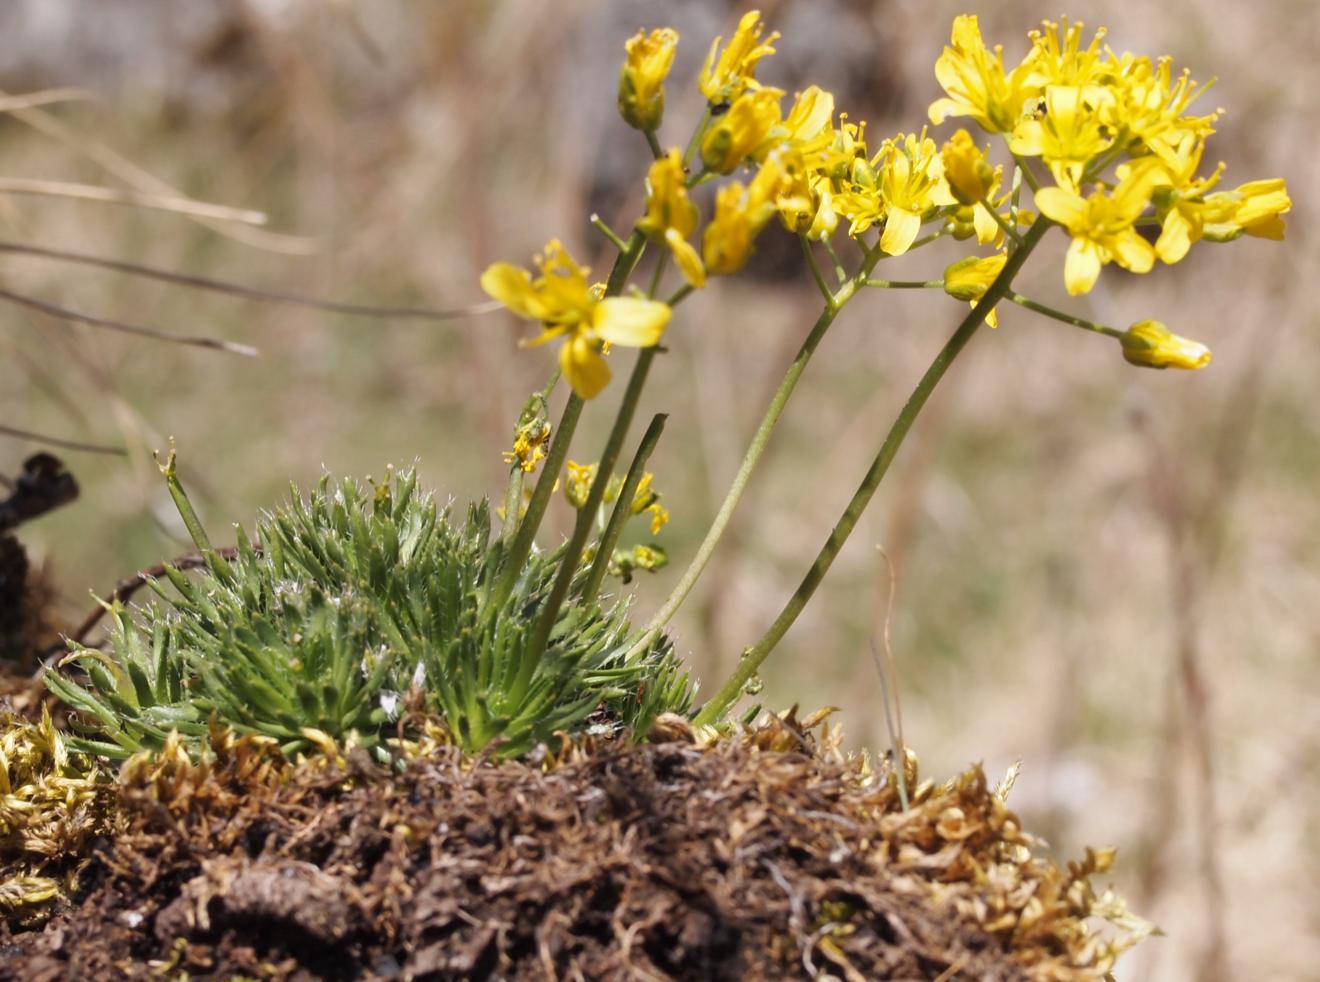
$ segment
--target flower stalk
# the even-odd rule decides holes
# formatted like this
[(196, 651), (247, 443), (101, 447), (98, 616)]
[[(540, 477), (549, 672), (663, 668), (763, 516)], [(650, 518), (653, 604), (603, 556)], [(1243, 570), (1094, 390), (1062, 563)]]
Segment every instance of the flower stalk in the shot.
[(1010, 257), (1003, 270), (960, 324), (921, 378), (896, 419), (867, 473), (798, 588), (762, 638), (744, 651), (734, 672), (712, 699), (703, 706), (694, 719), (696, 725), (712, 724), (722, 720), (809, 601), (866, 508), (916, 419), (939, 382), (994, 307), (1009, 291), (1013, 278), (1052, 223), (1040, 218), (1024, 236), (1022, 246)]
[(599, 544), (580, 597), (581, 604), (588, 609), (595, 604), (613, 552), (616, 547), (624, 526), (631, 514), (632, 504), (647, 463), (664, 429), (668, 416), (664, 414), (655, 414), (636, 452)]

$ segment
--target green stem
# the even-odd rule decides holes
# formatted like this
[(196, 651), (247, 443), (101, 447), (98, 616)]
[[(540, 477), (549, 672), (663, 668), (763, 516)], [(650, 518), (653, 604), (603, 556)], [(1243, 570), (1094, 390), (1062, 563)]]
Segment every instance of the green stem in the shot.
[[(508, 599), (531, 549), (565, 459), (585, 401), (575, 393), (571, 393), (553, 437), (550, 451), (529, 503), (527, 512), (519, 524), (495, 587), (486, 616), (492, 616)], [(644, 250), (646, 239), (640, 230), (634, 229), (615, 262), (607, 282), (605, 296), (614, 296), (620, 292), (635, 268)]]
[(723, 718), (810, 599), (867, 506), (920, 412), (940, 380), (994, 307), (1009, 291), (1012, 280), (1051, 223), (1042, 219), (1035, 223), (1024, 238), (1023, 245), (1007, 261), (1003, 270), (938, 354), (913, 391), (890, 430), (871, 466), (802, 582), (764, 636), (744, 652), (735, 671), (716, 694), (693, 719), (696, 725), (711, 724)]
[(667, 250), (661, 252), (655, 265), (651, 282), (647, 294), (650, 298), (654, 298), (658, 291), (661, 280), (667, 264), (669, 253)]
[(634, 229), (615, 262), (607, 282), (605, 293), (606, 297), (618, 295), (636, 267), (645, 249), (646, 237), (639, 229)]
[(712, 106), (707, 102), (704, 112), (695, 129), (682, 159), (683, 166), (685, 170), (689, 169), (693, 159), (712, 117)]
[(939, 239), (950, 233), (950, 226), (946, 224), (938, 230), (914, 240), (909, 248), (909, 252)]
[(978, 203), (990, 214), (998, 226), (1005, 234), (1015, 247), (1021, 247), (1022, 238), (1016, 229), (1007, 222), (998, 212), (994, 205), (983, 197)]
[(567, 596), (591, 530), (594, 516), (599, 508), (634, 414), (652, 362), (659, 348), (654, 346), (640, 351), (613, 426), (609, 435), (585, 502), (580, 510), (549, 596), (542, 610), (529, 643), (529, 662), (534, 664), (543, 652), (563, 601)]
[(832, 243), (830, 238), (827, 236), (820, 240), (830, 258), (831, 258), (837, 280), (840, 285), (847, 280), (847, 275), (846, 270)]
[(553, 436), (550, 451), (527, 508), (507, 554), (489, 606), (487, 616), (493, 616), (508, 599), (531, 550), (559, 474), (564, 464), (570, 443), (585, 402), (576, 392), (571, 392)]
[(504, 516), (500, 539), (506, 543), (512, 542), (518, 523), (525, 473), (520, 463), (515, 462), (511, 469), (504, 496)]
[(805, 234), (800, 233), (798, 237), (809, 269), (818, 289), (828, 305), (833, 303), (833, 293), (828, 286), (817, 263), (809, 241)]
[(657, 160), (664, 156), (664, 152), (658, 140), (656, 133), (652, 130), (645, 130), (644, 134), (653, 156)]
[[(504, 498), (504, 515), (501, 531), (500, 540), (506, 544), (511, 543), (519, 523), (521, 508), (521, 497), (526, 474), (521, 461), (515, 460), (506, 487)], [(549, 399), (561, 376), (560, 368), (555, 368), (543, 389), (532, 394), (519, 416), (519, 429), (533, 419), (540, 419), (548, 415)]]
[(665, 301), (668, 306), (672, 308), (683, 301), (687, 296), (693, 292), (695, 288), (690, 284), (685, 284), (681, 287)]
[(582, 592), (581, 602), (584, 607), (591, 607), (597, 597), (615, 547), (621, 535), (624, 526), (631, 515), (633, 501), (647, 462), (663, 431), (667, 418), (667, 414), (657, 414), (653, 418), (637, 450), (601, 540)]
[(1028, 161), (1023, 157), (1015, 153), (1012, 156), (1026, 181), (1034, 193), (1041, 189), (1041, 185), (1031, 168)]
[(895, 289), (943, 289), (944, 284), (943, 280), (920, 281), (916, 280), (888, 280), (871, 278), (866, 280), (864, 285), (868, 287)]
[(868, 252), (859, 272), (832, 296), (799, 349), (772, 398), (740, 465), (739, 469), (706, 535), (689, 565), (665, 602), (653, 616), (625, 657), (634, 656), (645, 648), (668, 622), (687, 597), (704, 571), (736, 508), (782, 414), (806, 366), (840, 310), (862, 285), (884, 254), (877, 248)]
[(621, 253), (626, 251), (628, 247), (624, 240), (597, 214), (593, 213), (590, 217), (591, 224), (599, 230), (616, 248)]
[[(1022, 183), (1022, 168), (1015, 163), (1011, 185), (1010, 202), (1010, 209), (1011, 221), (1016, 229), (1019, 222), (1021, 187)], [(1010, 252), (1016, 248), (1015, 244), (1010, 248)]]
[(1121, 340), (1124, 336), (1125, 332), (1058, 310), (1014, 292), (1010, 291), (1005, 295), (1007, 299), (1025, 308), (1053, 319), (1073, 326)]
[(176, 464), (176, 453), (171, 437), (171, 445), (164, 464), (160, 464), (158, 453), (157, 460), (160, 470), (166, 481), (168, 490), (179, 514), (189, 534), (200, 553), (206, 554), (214, 551), (208, 536), (177, 475)]

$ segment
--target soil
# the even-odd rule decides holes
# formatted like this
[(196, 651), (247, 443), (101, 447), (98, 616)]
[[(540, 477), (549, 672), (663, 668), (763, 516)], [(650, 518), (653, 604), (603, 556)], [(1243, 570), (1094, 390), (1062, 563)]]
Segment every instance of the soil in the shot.
[(401, 774), (380, 769), (361, 751), (291, 766), (253, 741), (217, 737), (215, 757), (196, 765), (175, 747), (156, 761), (131, 761), (121, 774), (116, 830), (69, 868), (75, 898), (37, 930), (0, 925), (0, 978), (39, 982), (65, 978), (499, 979), (1099, 979), (1108, 964), (1079, 921), (1088, 865), (1065, 872), (1030, 854), (1016, 821), (976, 768), (943, 789), (923, 784), (908, 812), (899, 808), (893, 783), (879, 782), (859, 761), (817, 744), (791, 717), (703, 748), (676, 719), (648, 745), (601, 738), (573, 744), (538, 762), (472, 760), (445, 746), (423, 746)]

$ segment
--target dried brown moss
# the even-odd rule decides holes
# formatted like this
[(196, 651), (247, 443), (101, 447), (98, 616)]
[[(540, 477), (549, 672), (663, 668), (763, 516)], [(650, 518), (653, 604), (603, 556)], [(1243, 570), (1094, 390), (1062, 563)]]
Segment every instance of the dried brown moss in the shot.
[(109, 789), (89, 761), (69, 754), (45, 707), (38, 722), (0, 712), (0, 914), (23, 924), (41, 918), (41, 907), (75, 884), (79, 858), (88, 840), (106, 827)]
[(124, 769), (117, 834), (94, 852), (80, 903), (57, 916), (44, 932), (10, 933), (0, 978), (147, 977), (167, 971), (269, 978), (793, 978), (824, 971), (851, 980), (886, 978), (1089, 979), (1102, 977), (1120, 946), (1091, 934), (1085, 918), (1100, 911), (1087, 881), (1109, 862), (1104, 853), (1064, 870), (1033, 853), (1033, 843), (976, 767), (947, 785), (921, 784), (908, 811), (901, 812), (893, 786), (837, 752), (832, 734), (814, 740), (790, 717), (703, 747), (681, 721), (667, 721), (667, 741), (640, 746), (605, 741), (572, 745), (538, 763), (472, 760), (445, 746), (430, 746), (399, 775), (390, 775), (356, 754), (291, 766), (250, 740), (217, 739), (214, 757), (197, 765), (174, 748), (156, 762), (134, 761)]

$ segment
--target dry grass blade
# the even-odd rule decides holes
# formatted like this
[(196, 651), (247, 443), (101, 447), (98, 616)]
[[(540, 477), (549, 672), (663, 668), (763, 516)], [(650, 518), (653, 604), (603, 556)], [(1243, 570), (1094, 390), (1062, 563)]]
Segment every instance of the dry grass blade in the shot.
[(0, 177), (0, 193), (41, 195), (125, 205), (167, 211), (190, 216), (225, 222), (235, 222), (253, 225), (264, 225), (267, 219), (264, 213), (198, 201), (184, 197), (114, 189), (100, 186), (37, 179)]
[[(26, 107), (9, 110), (14, 118), (84, 155), (113, 175), (144, 194), (187, 199), (178, 189), (147, 171), (104, 144), (85, 138), (41, 108)], [(270, 232), (241, 225), (234, 225), (208, 217), (192, 215), (187, 216), (225, 236), (252, 246), (286, 254), (306, 255), (317, 251), (317, 242), (309, 238)], [(0, 99), (9, 95), (0, 90)]]
[(61, 102), (94, 100), (97, 96), (88, 90), (67, 87), (61, 88), (41, 90), (14, 96), (0, 97), (0, 113), (32, 108)]
[(122, 448), (70, 440), (46, 435), (23, 429), (0, 424), (0, 435), (36, 442), (63, 449), (84, 452), (124, 456), (127, 452)]
[(498, 301), (488, 301), (446, 310), (415, 307), (385, 307), (332, 301), (291, 293), (261, 289), (211, 278), (177, 272), (146, 265), (79, 253), (12, 242), (0, 241), (0, 253), (7, 252), (87, 265), (189, 287), (234, 295), (253, 300), (301, 306), (355, 316), (403, 319), (447, 320), (493, 312), (502, 306)]
[(175, 335), (143, 326), (81, 313), (35, 298), (0, 289), (0, 300), (6, 301), (35, 310), (60, 319), (172, 343), (212, 349), (253, 357), (259, 352), (253, 347), (204, 336), (191, 336)]

